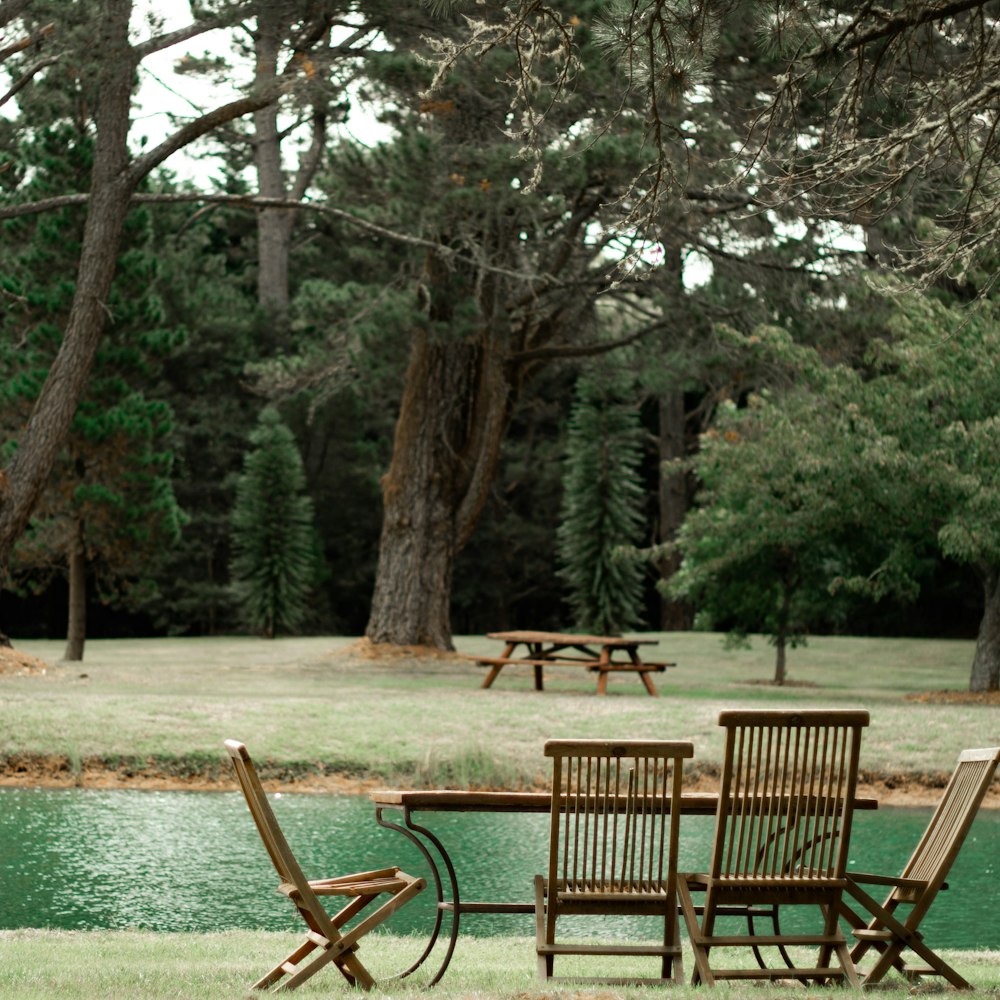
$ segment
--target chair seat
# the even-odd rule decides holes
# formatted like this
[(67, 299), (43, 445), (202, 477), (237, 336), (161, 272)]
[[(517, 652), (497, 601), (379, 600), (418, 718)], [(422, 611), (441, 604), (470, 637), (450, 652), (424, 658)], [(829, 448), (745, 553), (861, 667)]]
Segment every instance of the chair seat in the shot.
[(609, 897), (617, 900), (633, 898), (653, 901), (668, 899), (669, 889), (665, 882), (642, 882), (636, 881), (624, 882), (568, 883), (563, 880), (557, 880), (556, 889), (560, 899), (598, 899)]
[[(309, 880), (308, 885), (317, 896), (333, 896), (356, 897), (374, 895), (385, 892), (394, 893), (401, 891), (410, 883), (400, 878), (383, 878), (371, 880), (353, 880), (349, 876), (347, 880), (331, 879)], [(292, 883), (281, 883), (276, 891), (294, 900), (300, 893)]]
[(822, 888), (843, 890), (847, 885), (847, 878), (782, 876), (776, 877), (730, 876), (714, 877), (706, 873), (679, 873), (679, 877), (683, 877), (691, 888), (695, 889), (712, 887), (717, 890), (752, 891), (760, 898), (760, 892), (772, 887), (777, 892), (784, 892)]

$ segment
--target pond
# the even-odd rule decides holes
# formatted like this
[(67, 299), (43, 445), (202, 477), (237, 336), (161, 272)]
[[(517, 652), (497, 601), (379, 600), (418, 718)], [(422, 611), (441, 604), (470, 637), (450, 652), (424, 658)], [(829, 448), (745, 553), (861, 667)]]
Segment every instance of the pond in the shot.
[[(122, 929), (136, 927), (164, 931), (212, 931), (230, 928), (297, 930), (298, 917), (287, 901), (275, 892), (276, 878), (240, 794), (80, 790), (0, 789), (0, 928)], [(396, 863), (413, 874), (426, 874), (419, 854), (402, 837), (375, 825), (372, 805), (362, 796), (274, 795), (274, 809), (307, 875), (313, 878)], [(530, 876), (544, 869), (547, 818), (539, 815), (423, 814), (451, 851), (465, 899), (530, 900)], [(949, 879), (953, 888), (941, 894), (921, 927), (936, 947), (1000, 948), (1000, 811), (981, 810)], [(856, 814), (851, 868), (898, 874), (928, 821), (930, 809), (889, 808)], [(683, 817), (680, 868), (697, 870), (706, 864), (713, 818)], [(463, 920), (463, 934), (532, 934), (531, 916), (477, 915)], [(402, 933), (428, 928), (434, 901), (426, 894), (395, 916), (390, 930)]]

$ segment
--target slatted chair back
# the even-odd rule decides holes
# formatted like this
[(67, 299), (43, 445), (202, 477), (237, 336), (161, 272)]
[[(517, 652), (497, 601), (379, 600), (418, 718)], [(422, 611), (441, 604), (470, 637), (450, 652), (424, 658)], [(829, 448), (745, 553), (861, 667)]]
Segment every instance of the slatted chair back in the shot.
[[(543, 750), (553, 763), (548, 877), (535, 877), (536, 951), (540, 978), (551, 979), (555, 956), (643, 956), (660, 959), (657, 976), (631, 981), (682, 982), (683, 970), (676, 901), (677, 857), (683, 760), (694, 755), (692, 743), (672, 741), (549, 740)], [(584, 943), (565, 934), (557, 941), (558, 918), (578, 913), (616, 915), (645, 914), (663, 920), (662, 943), (610, 941)]]
[(870, 720), (867, 711), (733, 711), (720, 713), (719, 724), (725, 728), (725, 745), (716, 834), (710, 868), (713, 879), (742, 879), (758, 884), (769, 882), (800, 883), (843, 878), (846, 869), (862, 733)]
[(548, 882), (566, 896), (576, 893), (624, 894), (665, 892), (674, 897), (676, 866), (681, 785), (683, 758), (693, 756), (692, 744), (667, 741), (548, 740), (543, 752), (553, 759), (553, 775)]
[(926, 888), (898, 887), (894, 892), (899, 901), (912, 901), (920, 915), (928, 909), (934, 896), (943, 884), (961, 848), (1000, 762), (1000, 747), (967, 749), (961, 753), (957, 765), (922, 837), (902, 872), (901, 878), (926, 881)]
[(286, 840), (275, 816), (246, 747), (241, 742), (226, 740), (225, 745), (232, 760), (240, 786), (260, 836), (283, 885), (295, 888), (298, 900), (311, 909), (316, 908), (326, 917), (325, 912), (312, 890)]

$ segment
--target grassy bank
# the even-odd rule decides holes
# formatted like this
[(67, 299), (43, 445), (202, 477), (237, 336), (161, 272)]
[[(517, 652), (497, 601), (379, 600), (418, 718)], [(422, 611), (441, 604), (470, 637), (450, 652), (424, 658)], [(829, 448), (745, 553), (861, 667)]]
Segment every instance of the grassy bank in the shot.
[[(208, 934), (158, 934), (143, 931), (91, 932), (0, 931), (0, 1000), (118, 1000), (130, 996), (146, 1000), (235, 1000), (249, 996), (247, 987), (298, 941), (291, 935), (243, 931)], [(571, 983), (542, 986), (535, 977), (533, 941), (527, 938), (463, 938), (448, 973), (431, 994), (418, 979), (384, 983), (373, 995), (377, 998), (426, 994), (438, 1000), (466, 1000), (472, 996), (490, 1000), (544, 1000), (555, 995), (600, 999), (665, 996), (662, 990), (650, 987), (590, 988), (585, 994)], [(942, 953), (979, 991), (1000, 992), (1000, 952), (951, 952)], [(791, 995), (815, 996), (815, 988), (722, 983), (711, 993), (735, 1000), (777, 1000)], [(382, 938), (370, 945), (364, 960), (390, 971), (393, 961), (404, 960), (413, 945), (405, 940)], [(323, 970), (296, 991), (295, 996), (307, 997), (349, 994), (347, 986), (336, 970)], [(902, 1000), (912, 996), (915, 988), (895, 977), (877, 990), (887, 1000)], [(685, 985), (671, 988), (668, 996), (681, 1000), (707, 997), (706, 991)], [(684, 970), (692, 968), (688, 954)]]
[[(404, 785), (524, 785), (544, 778), (541, 743), (549, 737), (625, 735), (694, 740), (697, 765), (711, 773), (722, 749), (715, 720), (720, 709), (746, 706), (863, 707), (873, 714), (862, 757), (862, 769), (899, 783), (911, 780), (934, 782), (950, 771), (961, 747), (1000, 744), (1000, 712), (989, 704), (952, 704), (924, 698), (927, 692), (966, 689), (972, 642), (892, 639), (818, 638), (791, 657), (789, 685), (772, 687), (773, 649), (759, 639), (750, 650), (726, 651), (715, 634), (660, 634), (657, 654), (679, 665), (655, 678), (662, 697), (648, 698), (635, 676), (612, 677), (607, 698), (595, 696), (595, 675), (570, 667), (548, 669), (544, 693), (534, 692), (530, 670), (507, 668), (489, 691), (480, 688), (484, 670), (459, 658), (410, 656), (372, 659), (347, 638), (263, 639), (232, 638), (90, 641), (83, 663), (59, 663), (61, 642), (19, 641), (16, 648), (52, 664), (44, 673), (0, 674), (0, 755), (6, 775), (33, 781), (32, 768), (43, 767), (83, 784), (90, 768), (111, 768), (127, 781), (155, 774), (230, 780), (220, 741), (229, 736), (245, 740), (271, 778), (287, 782), (334, 774)], [(496, 653), (497, 644), (482, 637), (458, 637), (461, 653)]]

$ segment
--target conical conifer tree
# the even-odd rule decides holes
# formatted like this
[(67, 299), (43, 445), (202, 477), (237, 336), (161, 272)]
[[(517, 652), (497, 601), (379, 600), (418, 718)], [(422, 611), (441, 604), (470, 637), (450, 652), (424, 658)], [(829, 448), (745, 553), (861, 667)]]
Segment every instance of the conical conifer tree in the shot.
[(230, 574), (244, 624), (270, 639), (279, 631), (295, 631), (305, 619), (308, 595), (316, 578), (312, 500), (305, 494), (305, 473), (293, 435), (274, 408), (268, 407), (260, 415), (258, 425), (250, 437), (252, 449), (245, 458), (243, 472), (238, 481), (232, 519), (233, 556)]
[(641, 458), (640, 427), (634, 406), (627, 403), (613, 380), (601, 380), (585, 374), (577, 384), (575, 402), (569, 420), (561, 523), (558, 532), (559, 574), (567, 584), (576, 628), (614, 636), (641, 623), (642, 565), (628, 556), (628, 549), (640, 541), (643, 496), (639, 476)]

